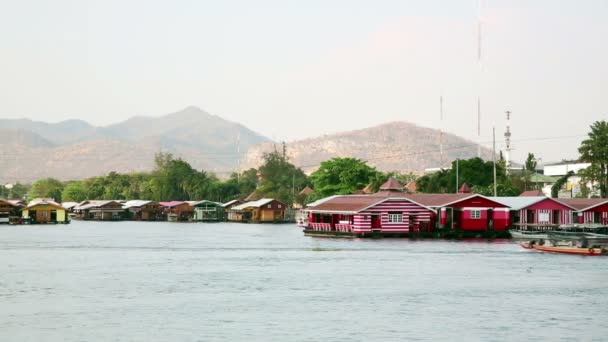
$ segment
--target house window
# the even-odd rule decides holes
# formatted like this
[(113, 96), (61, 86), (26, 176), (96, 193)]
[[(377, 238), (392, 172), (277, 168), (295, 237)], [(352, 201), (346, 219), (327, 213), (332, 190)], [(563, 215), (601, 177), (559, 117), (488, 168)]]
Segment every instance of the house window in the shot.
[(388, 222), (391, 223), (399, 223), (403, 222), (403, 216), (402, 212), (389, 212), (388, 215)]
[(480, 219), (481, 217), (481, 210), (471, 210), (471, 219)]
[(281, 208), (281, 204), (278, 204), (278, 208), (280, 209)]
[(272, 205), (270, 203), (267, 207), (270, 209), (271, 207), (272, 209)]
[(41, 213), (41, 217), (46, 218), (48, 216), (48, 212), (46, 211), (42, 211)]

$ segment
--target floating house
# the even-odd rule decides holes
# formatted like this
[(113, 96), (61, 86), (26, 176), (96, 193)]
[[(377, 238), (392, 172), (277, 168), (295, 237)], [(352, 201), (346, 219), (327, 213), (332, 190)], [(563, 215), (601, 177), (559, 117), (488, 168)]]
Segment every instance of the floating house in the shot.
[(569, 225), (573, 223), (573, 214), (576, 209), (557, 200), (543, 196), (521, 196), (519, 197), (490, 197), (491, 200), (498, 202), (510, 207), (509, 221), (511, 226), (523, 229), (548, 230), (556, 228), (560, 225)]
[(358, 236), (377, 234), (386, 235), (403, 234), (422, 230), (427, 231), (433, 227), (435, 218), (435, 211), (432, 209), (405, 197), (389, 197), (382, 195), (342, 195), (331, 197), (308, 206), (304, 211), (309, 213), (308, 226), (305, 230), (306, 233), (326, 232), (331, 233), (343, 233)]
[(22, 211), (22, 216), (24, 220), (32, 224), (41, 224), (64, 223), (69, 223), (69, 219), (66, 214), (66, 210), (58, 203), (51, 199), (33, 199)]
[(496, 230), (506, 230), (509, 225), (509, 207), (505, 205), (478, 194), (464, 193), (457, 193), (455, 194), (406, 194), (405, 197), (415, 202), (438, 211), (439, 223), (439, 228), (448, 228), (459, 229), (465, 231), (484, 231), (489, 229)]
[(153, 201), (143, 200), (132, 200), (127, 202), (122, 206), (126, 211), (127, 218), (132, 220), (139, 221), (157, 221), (163, 219), (163, 213), (160, 207), (159, 203)]
[(9, 223), (18, 223), (21, 216), (21, 209), (25, 206), (22, 201), (16, 200), (6, 200), (0, 199), (0, 224)]
[(573, 223), (584, 224), (593, 224), (608, 225), (608, 199), (604, 198), (559, 198), (558, 201), (564, 204), (572, 207), (576, 209), (575, 219)]
[(231, 221), (248, 222), (262, 223), (265, 222), (284, 222), (286, 219), (286, 213), (287, 207), (284, 203), (274, 199), (264, 198), (259, 200), (247, 202), (233, 207), (229, 210), (229, 216)]
[(73, 208), (73, 210), (77, 218), (85, 220), (99, 220), (106, 221), (104, 220), (114, 221), (123, 220), (125, 217), (125, 209), (123, 208), (123, 204), (118, 201), (112, 200), (87, 200), (82, 202), (77, 206)]
[(168, 202), (159, 202), (160, 206), (163, 211), (163, 213), (169, 221), (188, 221), (192, 219), (194, 213), (194, 209), (189, 203), (182, 201), (172, 201)]
[(238, 199), (235, 199), (223, 204), (224, 210), (225, 220), (232, 221), (240, 221), (234, 216), (238, 216), (231, 209), (234, 207), (242, 204), (246, 202), (243, 201)]
[(192, 205), (194, 209), (194, 221), (204, 222), (215, 221), (222, 221), (225, 219), (224, 215), (225, 207), (220, 203), (215, 202), (206, 200), (196, 202)]

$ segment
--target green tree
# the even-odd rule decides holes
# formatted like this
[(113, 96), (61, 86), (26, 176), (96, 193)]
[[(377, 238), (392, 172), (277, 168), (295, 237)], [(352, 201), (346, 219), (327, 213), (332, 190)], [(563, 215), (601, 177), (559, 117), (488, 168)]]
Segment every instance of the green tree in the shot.
[(551, 197), (553, 198), (557, 198), (559, 192), (567, 182), (569, 177), (573, 176), (575, 174), (574, 171), (569, 171), (567, 174), (561, 177), (555, 182), (551, 188)]
[[(432, 193), (453, 193), (465, 182), (471, 187), (472, 191), (479, 191), (485, 193), (487, 188), (491, 188), (492, 190), (489, 194), (493, 195), (493, 187), (494, 180), (493, 171), (493, 162), (489, 161), (485, 161), (479, 158), (473, 158), (466, 160), (453, 161), (451, 169), (447, 170), (442, 170), (438, 172), (420, 177), (417, 181), (418, 190), (421, 192)], [(513, 186), (505, 171), (504, 166), (496, 164), (497, 174), (497, 193), (499, 188), (504, 189), (505, 193), (517, 192), (517, 188)], [(458, 168), (458, 184), (456, 184), (456, 168)]]
[(86, 190), (83, 185), (83, 181), (71, 181), (66, 183), (61, 196), (63, 201), (66, 202), (70, 201), (73, 202), (81, 202), (87, 199), (87, 194)]
[(276, 152), (266, 153), (263, 155), (264, 163), (259, 169), (259, 173), (261, 178), (257, 191), (260, 196), (277, 199), (289, 205), (295, 202), (296, 189), (300, 189), (308, 183), (307, 177), (301, 169), (296, 167), (288, 161), (285, 151), (282, 153)]
[(364, 188), (372, 182), (380, 183), (382, 179), (378, 179), (381, 174), (375, 168), (371, 167), (365, 162), (359, 159), (353, 158), (334, 158), (327, 161), (321, 162), (319, 169), (311, 174), (311, 179), (314, 191), (312, 200), (340, 194), (349, 194)]
[(34, 182), (28, 194), (28, 199), (39, 198), (51, 198), (58, 202), (63, 201), (61, 196), (64, 186), (62, 182), (56, 179), (52, 178), (47, 178), (45, 179), (41, 179)]
[(579, 152), (581, 154), (580, 161), (591, 163), (592, 169), (591, 169), (595, 174), (594, 176), (599, 184), (600, 193), (600, 197), (605, 198), (608, 196), (608, 122), (602, 120), (594, 122), (591, 126), (591, 130), (588, 134), (588, 138), (582, 141)]

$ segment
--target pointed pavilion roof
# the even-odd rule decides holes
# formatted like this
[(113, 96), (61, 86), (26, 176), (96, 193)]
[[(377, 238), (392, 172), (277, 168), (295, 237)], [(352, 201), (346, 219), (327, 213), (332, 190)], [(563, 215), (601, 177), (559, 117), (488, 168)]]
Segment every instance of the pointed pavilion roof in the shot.
[(309, 195), (313, 193), (313, 189), (311, 188), (307, 185), (304, 189), (301, 190), (299, 194), (308, 196)]
[(402, 191), (404, 187), (403, 186), (401, 183), (394, 178), (390, 177), (385, 183), (381, 185), (379, 189), (382, 190), (397, 190)]
[(470, 188), (466, 182), (465, 181), (459, 189), (458, 192), (461, 193), (471, 193), (471, 189)]

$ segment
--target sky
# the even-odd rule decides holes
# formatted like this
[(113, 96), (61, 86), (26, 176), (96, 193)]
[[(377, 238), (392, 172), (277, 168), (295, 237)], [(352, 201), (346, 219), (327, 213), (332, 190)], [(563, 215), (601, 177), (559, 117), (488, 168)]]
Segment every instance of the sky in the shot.
[[(68, 119), (81, 119), (96, 125), (108, 125), (135, 115), (160, 116), (192, 105), (229, 120), (240, 123), (272, 139), (286, 141), (373, 126), (392, 121), (404, 121), (444, 130), (492, 147), (492, 127), (496, 128), (497, 148), (504, 148), (505, 110), (512, 111), (511, 129), (514, 161), (522, 161), (529, 151), (547, 162), (578, 157), (577, 148), (595, 120), (608, 120), (608, 1), (508, 0), (344, 0), (172, 1), (0, 0), (0, 117), (56, 122)], [(480, 135), (477, 130), (477, 97), (481, 104)], [(440, 96), (443, 100), (443, 120), (440, 116)]]

